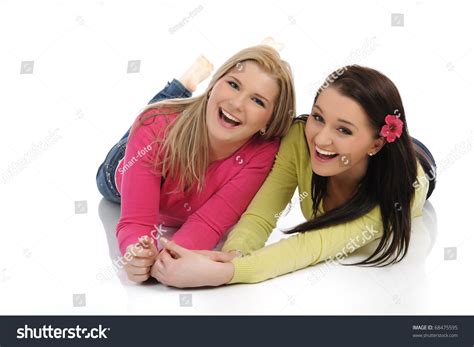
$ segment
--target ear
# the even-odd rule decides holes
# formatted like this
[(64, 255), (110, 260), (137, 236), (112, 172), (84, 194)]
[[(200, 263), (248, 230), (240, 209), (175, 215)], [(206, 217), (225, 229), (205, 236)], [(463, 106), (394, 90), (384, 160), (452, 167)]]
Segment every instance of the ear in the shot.
[(368, 153), (373, 153), (373, 155), (374, 155), (380, 151), (383, 147), (385, 145), (386, 141), (384, 137), (378, 137), (378, 138), (374, 140), (372, 146), (369, 148)]

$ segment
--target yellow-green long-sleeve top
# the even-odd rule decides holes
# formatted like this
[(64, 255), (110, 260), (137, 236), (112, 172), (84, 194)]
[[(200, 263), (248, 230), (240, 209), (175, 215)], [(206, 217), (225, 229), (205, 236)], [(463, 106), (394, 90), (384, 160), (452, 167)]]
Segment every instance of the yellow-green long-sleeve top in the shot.
[[(298, 187), (303, 215), (308, 220), (312, 218), (311, 180), (312, 176), (311, 161), (304, 132), (305, 122), (297, 120), (292, 126), (289, 133), (282, 141), (271, 172), (234, 229), (230, 233), (223, 247), (223, 251), (240, 250), (244, 256), (233, 260), (235, 271), (230, 283), (255, 283), (304, 268), (330, 258), (336, 258), (351, 253), (356, 249), (374, 240), (381, 238), (383, 229), (380, 208), (376, 207), (367, 214), (352, 221), (329, 227), (297, 234), (265, 247), (265, 243), (276, 224), (279, 216), (291, 199), (296, 188)], [(412, 217), (421, 216), (429, 185), (426, 180), (421, 180), (422, 184), (417, 185), (411, 207)], [(417, 177), (424, 177), (425, 173), (418, 162), (417, 167)]]

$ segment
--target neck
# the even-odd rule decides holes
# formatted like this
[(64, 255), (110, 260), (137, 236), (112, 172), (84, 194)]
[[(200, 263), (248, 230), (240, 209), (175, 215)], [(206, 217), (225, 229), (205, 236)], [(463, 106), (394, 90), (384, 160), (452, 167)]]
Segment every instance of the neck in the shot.
[(344, 200), (350, 199), (357, 191), (358, 186), (360, 182), (365, 175), (367, 168), (368, 164), (368, 160), (365, 160), (352, 167), (352, 168), (338, 175), (329, 177), (328, 181), (327, 190), (328, 195), (336, 198), (340, 198)]
[(211, 139), (209, 139), (209, 157), (211, 163), (220, 160), (224, 159), (230, 156), (234, 153), (241, 147), (245, 144), (246, 141), (241, 142), (237, 143), (223, 143), (221, 142), (217, 143)]

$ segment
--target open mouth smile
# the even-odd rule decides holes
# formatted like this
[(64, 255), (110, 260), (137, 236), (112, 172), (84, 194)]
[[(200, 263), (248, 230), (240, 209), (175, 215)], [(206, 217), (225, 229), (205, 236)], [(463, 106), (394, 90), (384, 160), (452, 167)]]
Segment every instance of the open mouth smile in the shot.
[(234, 128), (240, 126), (242, 123), (238, 118), (226, 111), (220, 107), (219, 108), (219, 119), (221, 120), (221, 124), (228, 128)]

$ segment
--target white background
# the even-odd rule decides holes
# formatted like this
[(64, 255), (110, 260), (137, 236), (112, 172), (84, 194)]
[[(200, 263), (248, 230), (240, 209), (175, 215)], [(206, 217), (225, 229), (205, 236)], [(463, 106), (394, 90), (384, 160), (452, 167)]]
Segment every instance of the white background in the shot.
[[(473, 101), (473, 65), (472, 12), (467, 2), (405, 1), (179, 1), (8, 1), (0, 0), (0, 119), (1, 123), (0, 200), (0, 314), (474, 314), (472, 267), (473, 263), (472, 184), (474, 128)], [(173, 77), (178, 77), (199, 54), (204, 54), (216, 67), (238, 50), (258, 43), (268, 35), (285, 44), (281, 54), (293, 67), (297, 96), (297, 113), (308, 112), (316, 90), (327, 74), (343, 65), (356, 63), (379, 69), (393, 80), (401, 92), (411, 133), (429, 147), (439, 164), (438, 186), (425, 208), (424, 217), (413, 221), (413, 239), (409, 254), (400, 265), (379, 269), (319, 265), (255, 285), (234, 285), (215, 289), (179, 290), (157, 284), (137, 285), (128, 282), (123, 272), (114, 273), (111, 262), (118, 254), (114, 233), (120, 207), (102, 199), (95, 186), (95, 172), (109, 150), (129, 127), (140, 109)], [(301, 221), (301, 213), (294, 207), (281, 223), (284, 227)], [(139, 72), (127, 73), (129, 60), (140, 60)], [(282, 236), (278, 230), (272, 234), (271, 243)], [(349, 260), (354, 260), (371, 250), (363, 250)]]

